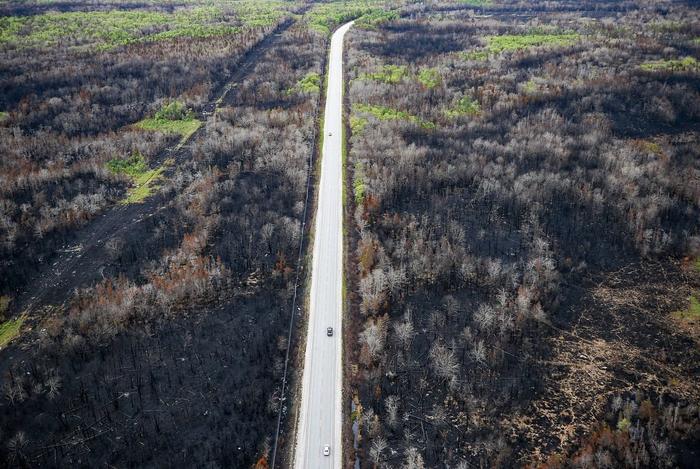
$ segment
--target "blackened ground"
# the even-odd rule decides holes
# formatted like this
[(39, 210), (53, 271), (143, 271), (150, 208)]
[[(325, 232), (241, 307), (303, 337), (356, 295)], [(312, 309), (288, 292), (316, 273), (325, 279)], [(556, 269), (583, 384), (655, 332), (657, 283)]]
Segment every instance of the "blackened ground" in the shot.
[[(261, 290), (242, 292), (231, 300), (204, 308), (192, 315), (169, 321), (141, 334), (124, 334), (102, 347), (85, 349), (68, 356), (62, 354), (46, 358), (39, 369), (24, 351), (5, 351), (16, 358), (11, 374), (28, 382), (46, 382), (48, 369), (72, 378), (62, 381), (60, 393), (54, 400), (30, 393), (21, 406), (14, 406), (4, 398), (0, 404), (0, 414), (4, 429), (21, 428), (29, 442), (23, 454), (13, 454), (5, 445), (0, 450), (0, 460), (9, 465), (28, 464), (34, 467), (95, 467), (109, 465), (127, 467), (249, 467), (260, 452), (260, 446), (274, 423), (276, 414), (266, 399), (279, 384), (269, 368), (280, 366), (283, 351), (277, 348), (276, 334), (287, 325), (289, 310), (278, 305), (287, 305), (286, 290)], [(3, 369), (3, 376), (8, 376), (8, 368)]]

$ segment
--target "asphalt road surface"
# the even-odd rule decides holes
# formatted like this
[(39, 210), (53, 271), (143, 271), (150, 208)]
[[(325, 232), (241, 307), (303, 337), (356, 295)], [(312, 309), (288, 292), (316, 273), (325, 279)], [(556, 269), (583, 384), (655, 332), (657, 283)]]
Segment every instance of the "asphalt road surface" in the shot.
[[(321, 176), (319, 186), (318, 207), (316, 213), (310, 305), (302, 388), (302, 402), (293, 467), (300, 469), (312, 469), (341, 468), (342, 455), (341, 450), (342, 408), (341, 400), (342, 380), (342, 287), (343, 260), (342, 151), (343, 37), (352, 25), (352, 21), (340, 27), (332, 36), (328, 72), (328, 85), (324, 118)], [(325, 456), (322, 451), (325, 445), (330, 445), (330, 455)], [(333, 327), (334, 333), (332, 337), (327, 337), (326, 328)]]

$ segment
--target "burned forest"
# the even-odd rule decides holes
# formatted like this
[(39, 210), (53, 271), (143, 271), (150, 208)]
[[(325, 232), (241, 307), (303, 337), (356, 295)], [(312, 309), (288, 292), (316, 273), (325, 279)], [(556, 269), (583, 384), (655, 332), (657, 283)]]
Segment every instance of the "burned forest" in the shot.
[[(700, 10), (693, 1), (368, 0), (8, 0), (0, 3), (0, 468), (126, 467), (338, 468), (415, 469), (517, 468), (695, 468), (700, 458)], [(321, 181), (326, 171), (335, 178), (332, 187)]]

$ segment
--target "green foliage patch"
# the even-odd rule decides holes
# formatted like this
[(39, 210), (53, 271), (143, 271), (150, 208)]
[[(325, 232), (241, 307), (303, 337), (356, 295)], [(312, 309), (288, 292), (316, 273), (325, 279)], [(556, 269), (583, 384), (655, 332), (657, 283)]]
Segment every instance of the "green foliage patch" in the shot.
[(678, 319), (695, 320), (700, 319), (700, 292), (697, 293), (692, 295), (688, 299), (689, 303), (688, 307), (684, 310), (677, 311), (672, 314)]
[(393, 11), (385, 11), (380, 9), (376, 9), (364, 14), (356, 20), (355, 26), (361, 28), (367, 29), (371, 29), (375, 28), (379, 24), (397, 19), (399, 17), (397, 13)]
[(422, 84), (427, 88), (431, 89), (439, 85), (442, 79), (438, 70), (433, 68), (424, 68), (419, 71), (418, 77), (418, 81)]
[(645, 71), (654, 72), (660, 71), (679, 72), (698, 70), (699, 64), (697, 60), (693, 57), (688, 56), (682, 59), (678, 59), (660, 60), (647, 62), (641, 65), (640, 68)]
[(273, 24), (285, 13), (284, 2), (277, 0), (237, 2), (227, 9), (217, 6), (201, 6), (178, 9), (171, 13), (142, 10), (123, 10), (76, 12), (50, 12), (38, 15), (18, 17), (20, 16), (0, 17), (0, 44), (11, 44), (18, 47), (31, 46), (51, 46), (59, 43), (69, 46), (84, 46), (93, 45), (99, 50), (107, 50), (132, 43), (168, 40), (182, 37), (201, 38), (236, 34), (247, 27), (268, 26)]
[(580, 35), (576, 33), (571, 33), (567, 34), (538, 34), (516, 35), (508, 35), (488, 36), (486, 39), (488, 43), (487, 49), (490, 53), (497, 54), (506, 51), (514, 51), (521, 50), (533, 47), (550, 46), (569, 46), (574, 44), (580, 39)]
[(107, 168), (112, 172), (116, 174), (126, 174), (136, 179), (149, 170), (144, 157), (139, 153), (134, 153), (132, 156), (126, 159), (115, 158), (107, 162)]
[(181, 137), (181, 145), (201, 126), (202, 122), (195, 118), (193, 113), (189, 110), (181, 103), (177, 101), (173, 101), (165, 106), (155, 114), (154, 118), (146, 118), (133, 125), (136, 127), (145, 130), (179, 134)]
[(370, 114), (380, 120), (406, 120), (417, 124), (426, 129), (432, 129), (436, 127), (434, 123), (429, 121), (425, 121), (407, 112), (394, 109), (383, 106), (363, 104), (355, 104), (354, 109), (358, 112)]
[(407, 74), (407, 66), (389, 65), (384, 65), (380, 70), (372, 73), (362, 74), (361, 79), (369, 80), (373, 80), (389, 84), (398, 84)]
[(483, 61), (489, 58), (489, 53), (487, 49), (479, 49), (477, 50), (470, 51), (462, 54), (465, 60), (479, 61)]
[(340, 2), (318, 3), (306, 13), (305, 19), (309, 27), (324, 34), (329, 35), (335, 27), (345, 22), (356, 19), (355, 27), (371, 28), (383, 22), (397, 18), (399, 16), (394, 12), (384, 10), (382, 0), (355, 0), (347, 2)]
[(147, 118), (133, 125), (144, 130), (164, 132), (165, 133), (173, 133), (181, 135), (181, 142), (185, 142), (201, 125), (201, 121), (194, 118), (190, 118), (181, 120), (174, 120), (151, 118)]
[(454, 108), (445, 111), (445, 115), (450, 118), (454, 118), (459, 116), (468, 115), (472, 116), (477, 115), (481, 112), (481, 108), (479, 103), (468, 96), (462, 96), (457, 102)]
[(147, 197), (158, 187), (157, 184), (166, 168), (166, 164), (153, 169), (149, 169), (144, 156), (139, 153), (135, 153), (130, 157), (126, 159), (114, 158), (107, 163), (107, 168), (115, 174), (126, 174), (131, 180), (133, 185), (129, 190), (126, 197), (122, 202), (123, 204), (134, 203), (142, 201)]
[(155, 116), (156, 119), (165, 120), (185, 120), (190, 119), (194, 117), (193, 113), (189, 110), (186, 107), (182, 102), (176, 100), (169, 103), (156, 113)]
[(352, 135), (358, 135), (362, 133), (368, 122), (367, 119), (360, 117), (352, 115), (350, 118), (350, 124)]
[(0, 348), (5, 346), (12, 340), (19, 335), (19, 331), (24, 321), (24, 317), (20, 317), (14, 320), (10, 320), (3, 322), (0, 326)]
[(318, 73), (312, 72), (308, 72), (303, 78), (298, 81), (296, 85), (293, 89), (289, 90), (290, 92), (313, 93), (319, 93), (321, 85), (321, 77)]
[(473, 60), (477, 61), (486, 60), (489, 56), (499, 54), (504, 52), (524, 50), (535, 47), (560, 47), (571, 46), (580, 40), (580, 35), (576, 33), (556, 34), (536, 33), (531, 34), (511, 35), (502, 35), (486, 36), (485, 39), (487, 43), (486, 47), (479, 49), (463, 53), (464, 60)]

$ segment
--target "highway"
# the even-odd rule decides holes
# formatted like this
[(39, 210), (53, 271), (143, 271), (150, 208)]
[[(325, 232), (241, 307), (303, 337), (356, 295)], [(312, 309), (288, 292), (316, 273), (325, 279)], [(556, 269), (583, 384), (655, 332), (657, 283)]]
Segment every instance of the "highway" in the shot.
[[(342, 150), (343, 40), (345, 34), (352, 25), (351, 21), (338, 29), (332, 35), (328, 68), (328, 84), (324, 117), (322, 159), (315, 224), (310, 302), (302, 387), (302, 398), (293, 467), (300, 469), (342, 468), (341, 442), (342, 414), (341, 392), (342, 388), (342, 286), (343, 264)], [(333, 337), (327, 337), (326, 327), (334, 327)], [(327, 457), (322, 452), (325, 445), (330, 445), (330, 453)]]

